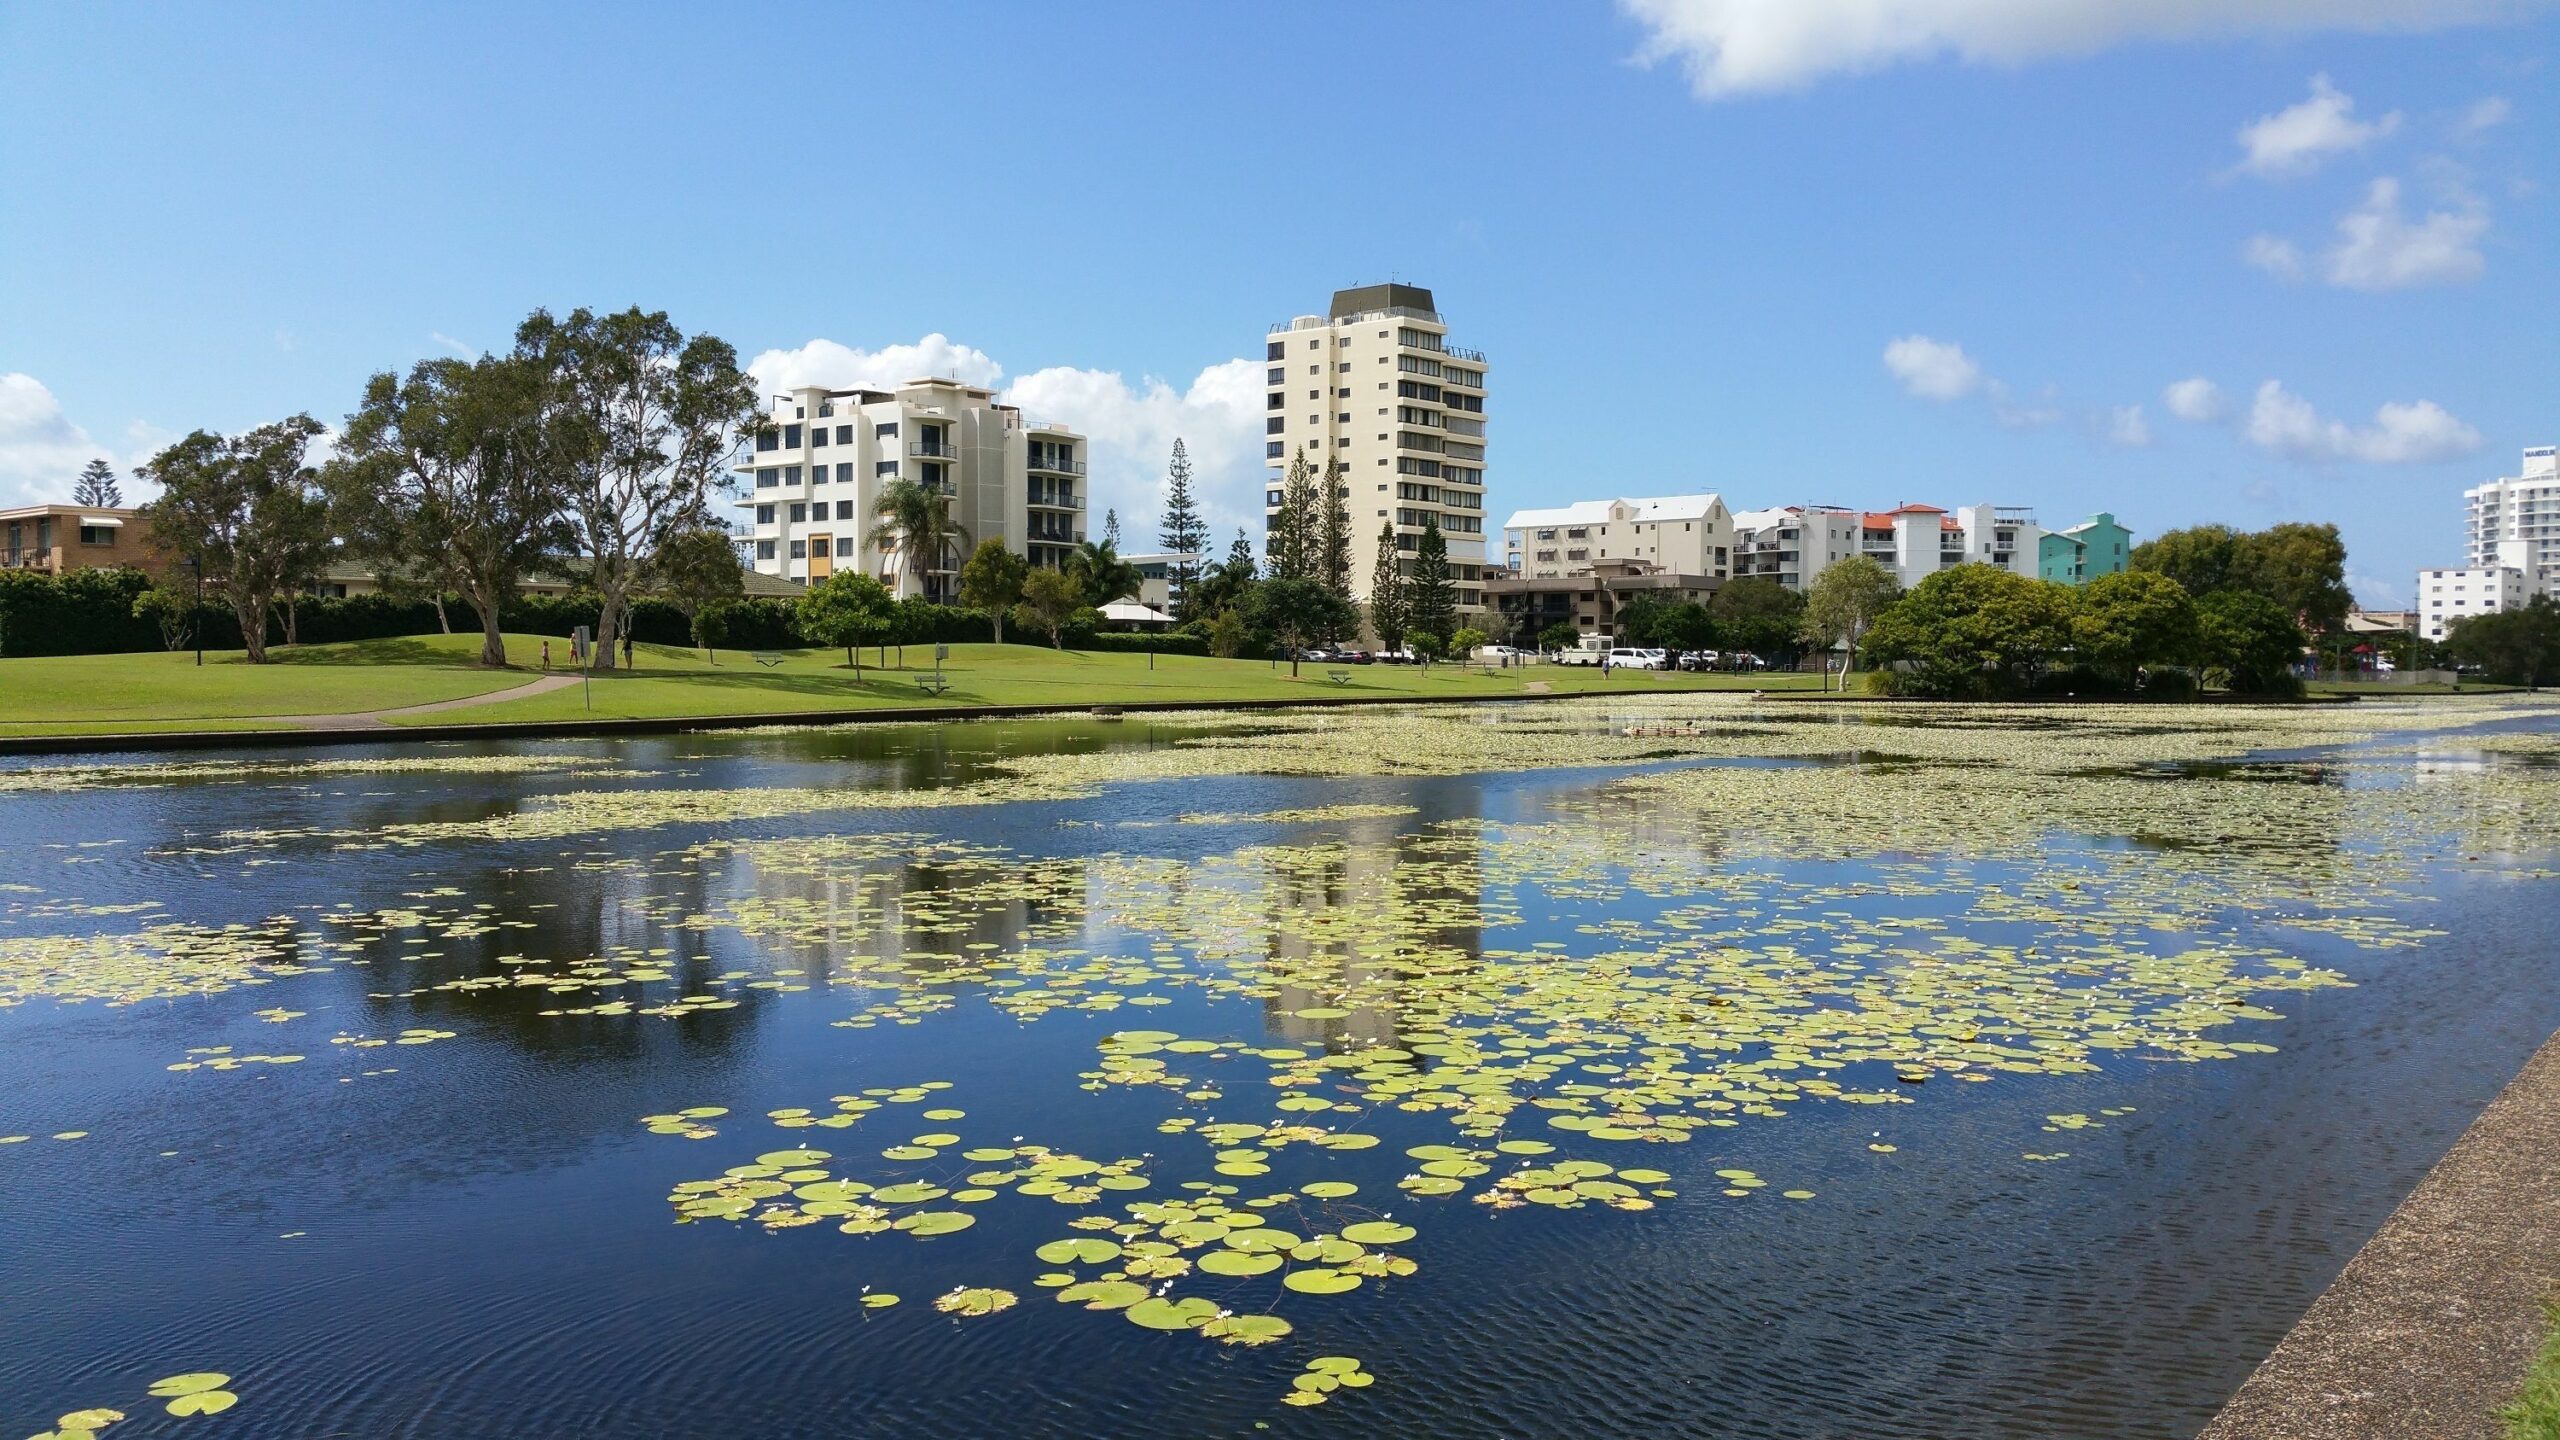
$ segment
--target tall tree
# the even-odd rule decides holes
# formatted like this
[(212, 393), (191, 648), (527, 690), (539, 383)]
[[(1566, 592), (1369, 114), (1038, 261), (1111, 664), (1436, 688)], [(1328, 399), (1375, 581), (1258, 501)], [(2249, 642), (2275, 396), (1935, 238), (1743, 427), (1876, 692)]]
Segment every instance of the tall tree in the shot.
[(1767, 577), (1744, 577), (1729, 581), (1713, 595), (1707, 607), (1717, 623), (1717, 635), (1725, 646), (1765, 657), (1793, 657), (1807, 601), (1803, 595)]
[(1284, 477), (1281, 506), (1273, 516), (1265, 547), (1268, 576), (1274, 579), (1310, 578), (1316, 574), (1320, 560), (1320, 497), (1316, 466), (1308, 450), (1302, 448), (1292, 459)]
[(1079, 586), (1087, 606), (1098, 607), (1137, 594), (1145, 580), (1138, 568), (1118, 555), (1113, 541), (1107, 537), (1098, 544), (1090, 541), (1081, 543), (1070, 553), (1062, 568)]
[(1457, 596), (1444, 537), (1434, 516), (1426, 512), (1423, 532), (1417, 544), (1410, 584), (1407, 617), (1407, 635), (1419, 633), (1431, 636), (1445, 644), (1457, 626)]
[(163, 490), (146, 510), (153, 543), (165, 552), (191, 560), (237, 618), (249, 663), (265, 663), (267, 627), (276, 597), (296, 577), (308, 571), (328, 545), (328, 510), (314, 470), (304, 462), (308, 445), (324, 428), (308, 415), (297, 415), (232, 438), (196, 431), (158, 454), (137, 472)]
[(1382, 647), (1390, 651), (1402, 649), (1409, 611), (1407, 588), (1401, 572), (1401, 556), (1392, 522), (1384, 522), (1381, 528), (1374, 557), (1368, 607), (1370, 627)]
[(756, 392), (728, 343), (706, 334), (687, 339), (665, 314), (634, 309), (602, 315), (581, 307), (562, 320), (538, 309), (517, 329), (516, 356), (547, 369), (555, 385), (552, 425), (560, 432), (548, 449), (568, 469), (569, 509), (582, 552), (568, 567), (596, 590), (600, 603), (596, 669), (613, 669), (618, 642), (649, 557), (665, 538), (681, 529), (717, 523), (711, 506), (729, 486), (729, 464), (742, 434), (756, 419)]
[(1121, 527), (1115, 506), (1106, 510), (1103, 543), (1109, 546), (1116, 551), (1121, 543)]
[(2560, 606), (2548, 595), (2535, 595), (2522, 608), (2464, 618), (2453, 625), (2444, 645), (2461, 664), (2478, 667), (2486, 679), (2536, 688), (2560, 678)]
[(1209, 567), (1195, 584), (1192, 602), (1194, 616), (1213, 618), (1239, 607), (1257, 580), (1257, 566), (1245, 532), (1240, 529), (1224, 560)]
[(2353, 600), (2345, 581), (2346, 549), (2335, 524), (2295, 523), (2278, 524), (2240, 537), (2236, 580), (2242, 587), (2267, 596), (2294, 614), (2303, 626), (2316, 634), (2341, 629)]
[(2153, 571), (2127, 571), (2104, 575), (2073, 591), (2072, 640), (2076, 654), (2130, 691), (2145, 664), (2186, 663), (2194, 658), (2199, 624), (2194, 602), (2177, 582)]
[(1848, 657), (1842, 668), (1842, 687), (1846, 689), (1848, 673), (1853, 668), (1858, 647), (1877, 615), (1897, 598), (1901, 590), (1893, 573), (1873, 557), (1858, 555), (1838, 560), (1821, 570), (1808, 594), (1799, 632), (1806, 640), (1824, 648), (1845, 642)]
[(1292, 676), (1297, 675), (1300, 653), (1307, 643), (1357, 626), (1357, 612), (1328, 586), (1310, 576), (1267, 580), (1254, 586), (1248, 604), (1249, 620), (1277, 636), (1290, 655)]
[(954, 550), (969, 543), (968, 531), (950, 516), (951, 497), (903, 476), (884, 485), (873, 508), (877, 523), (866, 533), (865, 544), (875, 548), (894, 542), (905, 570), (915, 576), (925, 597), (938, 602), (943, 598), (943, 573)]
[(1190, 590), (1204, 569), (1203, 552), (1208, 542), (1207, 529), (1192, 491), (1192, 468), (1184, 440), (1176, 437), (1168, 464), (1165, 499), (1159, 534), (1159, 544), (1175, 557), (1168, 574), (1171, 609), (1178, 619), (1193, 619)]
[(2228, 690), (2243, 694), (2295, 694), (2302, 688), (2291, 668), (2302, 658), (2307, 639), (2291, 613), (2269, 598), (2249, 591), (2225, 590), (2197, 599), (2197, 658), (2208, 671), (2219, 671)]
[(103, 458), (92, 458), (76, 478), (73, 489), (72, 504), (83, 507), (120, 508), (123, 504), (120, 488), (113, 470)]
[(2024, 690), (2071, 642), (2071, 587), (2026, 576), (1996, 565), (1969, 562), (1929, 574), (1878, 617), (1866, 641), (1870, 661), (1902, 667), (1888, 678), (1900, 692), (1942, 698), (1994, 698)]
[(2227, 526), (2213, 524), (2168, 531), (2135, 546), (2128, 560), (2129, 568), (2161, 574), (2177, 582), (2192, 597), (2200, 597), (2240, 587), (2242, 535)]
[(1003, 627), (1009, 611), (1020, 600), (1028, 563), (998, 539), (990, 538), (979, 542), (960, 571), (958, 596), (963, 604), (986, 613), (992, 622), (994, 642), (1003, 643)]
[(744, 569), (735, 540), (725, 531), (713, 525), (693, 525), (675, 529), (660, 539), (643, 574), (647, 590), (674, 605), (687, 621), (689, 636), (697, 647), (708, 643), (702, 618), (715, 607), (738, 598), (743, 593)]
[(482, 622), (484, 666), (507, 664), (499, 611), (516, 596), (524, 575), (569, 549), (574, 533), (568, 519), (572, 463), (552, 450), (564, 437), (554, 421), (555, 389), (547, 366), (521, 358), (484, 356), (476, 361), (445, 358), (421, 361), (404, 378), (388, 371), (371, 377), (326, 476), (336, 518), (351, 549), (390, 572), (461, 594)]
[(1352, 538), (1348, 508), (1347, 467), (1337, 460), (1324, 465), (1320, 481), (1320, 521), (1317, 527), (1316, 576), (1348, 604), (1356, 600), (1350, 583), (1353, 569)]
[(1059, 570), (1040, 568), (1031, 571), (1024, 580), (1021, 599), (1014, 609), (1016, 624), (1047, 634), (1055, 648), (1063, 649), (1063, 633), (1074, 617), (1087, 609), (1082, 590), (1074, 578)]

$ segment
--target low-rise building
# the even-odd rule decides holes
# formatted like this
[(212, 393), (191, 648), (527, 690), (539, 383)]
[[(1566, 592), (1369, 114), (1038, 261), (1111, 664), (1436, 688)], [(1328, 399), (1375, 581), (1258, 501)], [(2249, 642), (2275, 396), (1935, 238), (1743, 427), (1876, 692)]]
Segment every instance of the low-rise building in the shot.
[(1827, 505), (1790, 506), (1740, 512), (1733, 515), (1737, 559), (1733, 575), (1772, 579), (1791, 589), (1806, 590), (1827, 567), (1854, 554), (1879, 561), (1906, 589), (1942, 568), (1965, 563), (1994, 564), (2028, 576), (2039, 574), (2044, 560), (2043, 531), (2030, 508), (1977, 504), (1950, 510), (1908, 502), (1886, 511), (1858, 511)]
[(1617, 636), (1621, 611), (1635, 597), (1647, 595), (1706, 604), (1727, 577), (1677, 573), (1656, 568), (1638, 559), (1594, 560), (1584, 572), (1570, 575), (1516, 575), (1507, 570), (1489, 571), (1484, 585), (1492, 622), (1487, 632), (1508, 643), (1534, 649), (1542, 632), (1558, 624), (1569, 624), (1585, 635)]
[(2108, 574), (2122, 573), (2128, 568), (2133, 533), (2118, 523), (2112, 514), (2101, 511), (2079, 524), (2056, 531), (2041, 531), (2039, 572), (2044, 579), (2077, 586)]
[(41, 504), (0, 509), (0, 568), (39, 571), (59, 575), (82, 569), (111, 567), (158, 568), (164, 559), (147, 544), (148, 524), (138, 509)]
[[(812, 583), (842, 568), (870, 572), (899, 595), (949, 595), (968, 547), (995, 538), (1036, 566), (1056, 568), (1085, 537), (1085, 437), (1062, 426), (1033, 422), (990, 390), (945, 378), (922, 378), (888, 390), (802, 387), (774, 398), (739, 473), (748, 490), (736, 503), (751, 513), (743, 538), (753, 570)], [(903, 556), (894, 536), (870, 544), (881, 492), (901, 477), (950, 497), (950, 516), (967, 541), (954, 553), (936, 557)]]
[(2501, 541), (2492, 546), (2490, 563), (2418, 572), (2417, 593), (2418, 635), (2434, 643), (2445, 640), (2456, 623), (2469, 618), (2518, 608), (2535, 595), (2549, 593), (2545, 573), (2534, 563), (2538, 552), (2532, 540), (2520, 537)]
[(1157, 610), (1167, 610), (1171, 606), (1173, 573), (1177, 567), (1187, 567), (1195, 577), (1202, 572), (1207, 557), (1166, 552), (1129, 554), (1121, 558), (1135, 568), (1141, 577), (1141, 585), (1131, 598)]
[(1713, 493), (1581, 501), (1559, 508), (1517, 510), (1505, 523), (1505, 567), (1528, 580), (1582, 575), (1609, 561), (1632, 561), (1666, 572), (1725, 578), (1731, 570), (1735, 523), (1721, 496)]

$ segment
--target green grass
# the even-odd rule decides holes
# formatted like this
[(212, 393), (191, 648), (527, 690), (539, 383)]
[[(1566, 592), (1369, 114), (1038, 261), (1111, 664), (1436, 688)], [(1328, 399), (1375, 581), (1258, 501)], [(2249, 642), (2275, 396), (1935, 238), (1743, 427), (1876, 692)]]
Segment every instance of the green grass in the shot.
[(2560, 1440), (2560, 1305), (2555, 1305), (2549, 1312), (2552, 1327), (2516, 1401), (2501, 1413), (2506, 1423), (2505, 1440)]
[[(636, 671), (601, 674), (586, 685), (395, 721), (422, 724), (759, 715), (791, 717), (895, 707), (947, 708), (986, 704), (1078, 707), (1158, 701), (1190, 703), (1356, 697), (1495, 698), (1533, 692), (1630, 694), (1702, 689), (1819, 689), (1820, 676), (1694, 676), (1541, 665), (1506, 671), (1464, 667), (1304, 666), (1294, 679), (1286, 665), (1159, 655), (1065, 651), (1017, 645), (955, 645), (944, 669), (952, 684), (939, 698), (917, 687), (916, 676), (933, 671), (931, 646), (889, 649), (890, 669), (876, 668), (877, 651), (865, 651), (859, 675), (838, 650), (787, 650), (777, 666), (758, 665), (743, 651), (720, 650), (715, 660), (681, 648), (642, 645)], [(256, 728), (264, 717), (350, 714), (488, 694), (535, 679), (543, 637), (508, 635), (511, 668), (495, 672), (478, 666), (478, 635), (425, 636), (275, 650), (270, 666), (248, 666), (236, 652), (212, 652), (199, 670), (190, 653), (0, 659), (0, 736)], [(1350, 682), (1337, 687), (1325, 675), (1333, 667), (1346, 671)], [(567, 643), (553, 639), (554, 658), (565, 662)]]
[(522, 670), (489, 671), (477, 666), (478, 636), (423, 636), (271, 651), (275, 664), (251, 666), (236, 652), (209, 652), (201, 669), (192, 652), (0, 659), (0, 735), (181, 728), (205, 721), (245, 721), (255, 717), (343, 713), (452, 699), (507, 688), (533, 678)]
[(2313, 681), (2306, 684), (2307, 694), (2322, 696), (2346, 695), (2384, 699), (2408, 696), (2478, 695), (2512, 693), (2522, 690), (2520, 686), (2466, 680), (2458, 685), (2436, 682), (2397, 684), (2374, 682), (2331, 682)]

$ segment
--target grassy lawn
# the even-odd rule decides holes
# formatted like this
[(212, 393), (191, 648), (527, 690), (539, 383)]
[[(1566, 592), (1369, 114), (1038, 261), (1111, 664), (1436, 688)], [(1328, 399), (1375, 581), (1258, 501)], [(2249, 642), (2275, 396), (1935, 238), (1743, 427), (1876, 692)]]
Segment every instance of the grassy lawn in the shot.
[(2522, 687), (2473, 680), (2454, 685), (2437, 682), (2398, 684), (2370, 682), (2307, 682), (2306, 693), (2315, 696), (2357, 696), (2384, 699), (2408, 696), (2481, 695), (2512, 693), (2520, 691)]
[[(1634, 693), (1703, 689), (1819, 689), (1820, 676), (1695, 676), (1542, 665), (1506, 671), (1459, 667), (1305, 666), (1293, 680), (1286, 665), (1189, 657), (1136, 655), (988, 645), (955, 645), (944, 669), (951, 687), (938, 698), (916, 685), (933, 667), (931, 646), (889, 649), (890, 669), (876, 668), (877, 651), (865, 651), (858, 676), (839, 650), (788, 651), (775, 666), (757, 665), (746, 652), (723, 650), (714, 660), (681, 648), (643, 645), (636, 670), (596, 676), (591, 685), (411, 718), (419, 724), (767, 714), (794, 715), (888, 707), (1024, 704), (1075, 707), (1148, 701), (1248, 701), (1341, 696), (1501, 697), (1532, 691)], [(477, 665), (478, 635), (426, 636), (272, 650), (273, 665), (249, 666), (234, 652), (212, 652), (198, 670), (192, 652), (0, 659), (0, 736), (189, 729), (261, 729), (258, 717), (345, 714), (476, 696), (521, 685), (537, 675), (542, 636), (507, 636), (512, 668), (492, 672)], [(1328, 668), (1344, 669), (1348, 684), (1331, 683)], [(566, 659), (566, 641), (553, 640), (554, 656)]]
[(2506, 1440), (2560, 1440), (2560, 1305), (2551, 1309), (2552, 1328), (2517, 1400), (2502, 1415), (2507, 1425)]
[[(524, 683), (532, 676), (519, 670), (487, 671), (476, 665), (478, 637), (425, 636), (270, 651), (275, 663), (263, 667), (246, 664), (239, 652), (209, 652), (200, 670), (192, 652), (0, 659), (0, 735), (193, 727), (193, 721), (246, 721), (251, 717), (352, 712), (460, 698)], [(209, 728), (255, 728), (244, 723)]]

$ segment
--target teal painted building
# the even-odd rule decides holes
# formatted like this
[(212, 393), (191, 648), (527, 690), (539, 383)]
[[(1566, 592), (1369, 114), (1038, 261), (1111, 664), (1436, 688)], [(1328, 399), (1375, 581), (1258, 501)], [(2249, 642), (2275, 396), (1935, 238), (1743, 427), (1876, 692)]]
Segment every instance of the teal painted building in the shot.
[(2078, 586), (2100, 576), (2126, 571), (2133, 542), (2131, 531), (2117, 522), (2111, 513), (2101, 512), (2074, 526), (2044, 533), (2040, 540), (2039, 571), (2041, 578)]

